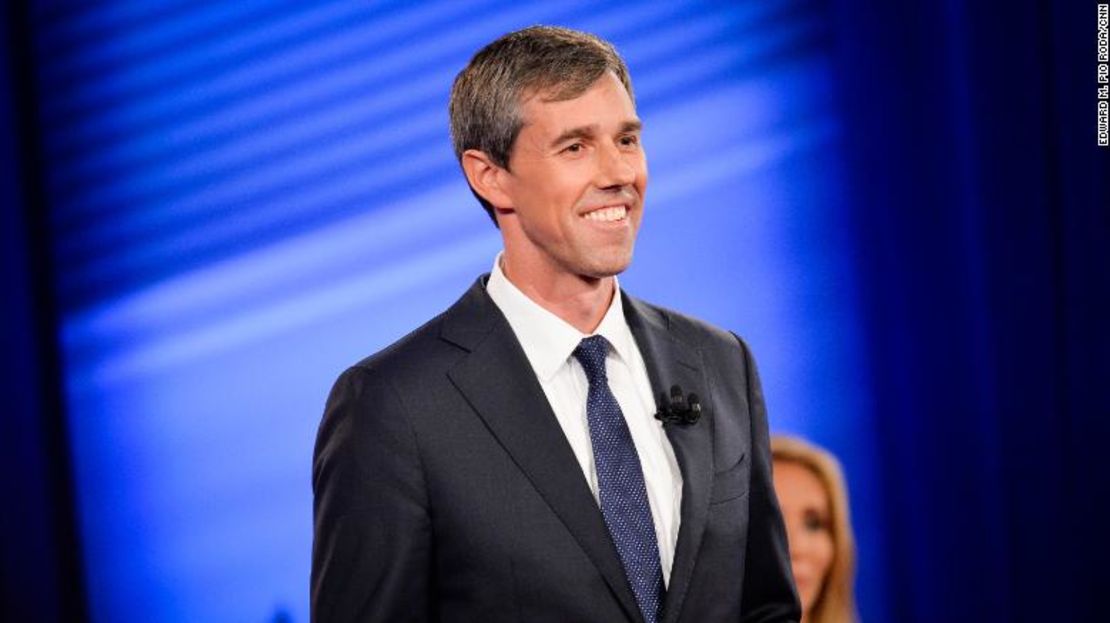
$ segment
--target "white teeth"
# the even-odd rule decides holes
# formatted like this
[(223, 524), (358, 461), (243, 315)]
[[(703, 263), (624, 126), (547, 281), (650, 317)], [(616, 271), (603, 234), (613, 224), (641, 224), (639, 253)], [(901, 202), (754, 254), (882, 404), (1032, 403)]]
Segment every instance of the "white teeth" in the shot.
[(623, 206), (601, 208), (587, 213), (583, 216), (590, 220), (602, 222), (610, 222), (624, 219), (627, 215), (627, 208)]

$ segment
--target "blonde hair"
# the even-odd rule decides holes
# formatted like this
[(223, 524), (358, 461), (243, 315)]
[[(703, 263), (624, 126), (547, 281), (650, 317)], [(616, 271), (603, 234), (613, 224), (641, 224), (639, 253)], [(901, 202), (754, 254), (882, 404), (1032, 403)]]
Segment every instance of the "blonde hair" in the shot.
[(804, 440), (787, 436), (776, 435), (771, 438), (772, 460), (796, 464), (809, 470), (818, 478), (828, 495), (830, 516), (830, 528), (834, 551), (833, 559), (821, 590), (809, 612), (805, 613), (805, 619), (810, 623), (853, 623), (858, 621), (854, 598), (855, 544), (849, 516), (846, 485), (839, 463), (832, 454)]

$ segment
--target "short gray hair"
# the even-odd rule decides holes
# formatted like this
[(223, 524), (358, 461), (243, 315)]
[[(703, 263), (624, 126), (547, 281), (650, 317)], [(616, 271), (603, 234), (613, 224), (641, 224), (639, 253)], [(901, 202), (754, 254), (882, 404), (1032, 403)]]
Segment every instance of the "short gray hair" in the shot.
[[(471, 148), (483, 152), (497, 165), (507, 169), (513, 145), (524, 123), (519, 109), (524, 98), (541, 91), (549, 101), (564, 101), (580, 96), (607, 71), (612, 71), (635, 101), (627, 67), (613, 45), (592, 34), (555, 26), (533, 26), (504, 35), (478, 51), (455, 79), (450, 96), (449, 110), (452, 141), (456, 157), (461, 161), (463, 152)], [(475, 192), (476, 197), (496, 224), (493, 207)]]

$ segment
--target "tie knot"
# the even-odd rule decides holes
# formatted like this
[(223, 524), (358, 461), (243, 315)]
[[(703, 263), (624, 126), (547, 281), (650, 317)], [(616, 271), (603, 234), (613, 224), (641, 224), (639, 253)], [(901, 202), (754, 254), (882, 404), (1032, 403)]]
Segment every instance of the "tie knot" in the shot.
[(591, 385), (600, 382), (606, 383), (606, 371), (605, 362), (609, 347), (609, 343), (602, 335), (595, 335), (583, 339), (573, 353), (574, 357), (579, 361), (583, 368)]

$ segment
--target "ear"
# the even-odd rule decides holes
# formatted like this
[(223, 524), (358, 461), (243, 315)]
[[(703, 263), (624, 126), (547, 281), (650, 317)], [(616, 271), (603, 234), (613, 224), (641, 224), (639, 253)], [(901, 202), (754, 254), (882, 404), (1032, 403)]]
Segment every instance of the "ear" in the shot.
[(487, 154), (479, 150), (471, 149), (463, 152), (461, 162), (464, 172), (471, 187), (484, 199), (496, 208), (501, 209), (511, 209), (513, 203), (509, 194), (506, 190), (508, 171), (493, 162)]

